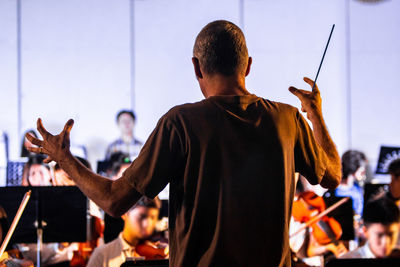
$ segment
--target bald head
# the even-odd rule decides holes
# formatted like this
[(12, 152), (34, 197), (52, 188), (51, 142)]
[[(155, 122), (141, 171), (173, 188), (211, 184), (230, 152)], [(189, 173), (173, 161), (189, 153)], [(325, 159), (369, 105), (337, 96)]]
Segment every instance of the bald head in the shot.
[(217, 74), (221, 74), (225, 76), (230, 76), (236, 74), (245, 74), (248, 62), (248, 52), (244, 35), (238, 26), (228, 21), (223, 20), (219, 20), (210, 23), (205, 26), (198, 35), (195, 42), (193, 50), (193, 56), (198, 59), (203, 72), (208, 75)]

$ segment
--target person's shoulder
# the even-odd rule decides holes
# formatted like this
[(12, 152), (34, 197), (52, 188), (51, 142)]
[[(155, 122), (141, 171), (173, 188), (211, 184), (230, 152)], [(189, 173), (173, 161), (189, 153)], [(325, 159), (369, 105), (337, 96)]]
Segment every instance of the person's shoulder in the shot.
[(300, 114), (298, 108), (286, 103), (275, 101), (263, 98), (261, 98), (261, 100), (266, 107), (270, 112), (274, 112), (280, 116), (281, 117), (287, 116), (292, 117), (299, 117)]
[(162, 118), (171, 120), (172, 121), (177, 121), (192, 114), (196, 114), (202, 110), (204, 110), (205, 106), (207, 106), (209, 101), (206, 99), (203, 100), (197, 102), (189, 103), (188, 103), (177, 105), (173, 107), (166, 113), (162, 116)]
[(361, 247), (358, 248), (352, 251), (350, 251), (346, 253), (339, 257), (341, 259), (347, 259), (360, 258), (364, 258), (361, 252)]
[(123, 140), (120, 138), (118, 138), (116, 139), (109, 144), (108, 147), (110, 148), (119, 144), (123, 143)]
[(104, 255), (113, 250), (117, 249), (117, 250), (121, 247), (119, 237), (117, 237), (117, 238), (108, 243), (100, 245), (101, 246), (96, 247), (94, 251), (93, 250), (93, 254), (99, 254)]

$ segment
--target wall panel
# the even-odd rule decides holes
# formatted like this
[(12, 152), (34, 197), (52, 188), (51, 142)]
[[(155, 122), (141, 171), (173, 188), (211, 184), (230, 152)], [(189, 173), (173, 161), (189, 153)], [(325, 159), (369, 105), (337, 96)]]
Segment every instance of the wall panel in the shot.
[(117, 111), (122, 108), (127, 108), (131, 107), (130, 86), (130, 19), (129, 1), (108, 1), (104, 0), (72, 1), (31, 0), (23, 2), (22, 11), (22, 40), (23, 44), (22, 57), (23, 96), (22, 100), (23, 128), (33, 128), (37, 117), (42, 117), (49, 130), (56, 132), (60, 131), (68, 118), (74, 118), (76, 123), (72, 133), (72, 139), (75, 143), (86, 145), (90, 150), (91, 160), (103, 157), (106, 144), (117, 136), (114, 117)]

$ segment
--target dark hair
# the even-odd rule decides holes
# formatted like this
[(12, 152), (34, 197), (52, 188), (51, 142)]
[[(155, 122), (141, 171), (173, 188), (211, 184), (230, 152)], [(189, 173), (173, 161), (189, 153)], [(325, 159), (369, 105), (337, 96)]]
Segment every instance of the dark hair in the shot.
[(366, 158), (365, 154), (359, 151), (354, 150), (350, 150), (345, 152), (342, 156), (342, 179), (345, 181), (350, 174), (354, 174), (362, 165), (366, 160)]
[(296, 185), (296, 193), (300, 193), (299, 194), (305, 191), (304, 185), (303, 185), (301, 176), (300, 174), (297, 182)]
[(130, 210), (132, 210), (138, 207), (155, 208), (159, 210), (161, 207), (161, 200), (157, 197), (153, 199), (143, 196), (135, 203), (136, 204), (132, 206)]
[(399, 209), (393, 200), (391, 200), (386, 197), (381, 197), (381, 198), (374, 200), (369, 201), (365, 206), (363, 212), (363, 220), (366, 227), (367, 227), (371, 224), (375, 223), (379, 223), (385, 225), (389, 225), (393, 223), (398, 223), (400, 219), (400, 213)]
[(399, 158), (397, 159), (396, 159), (392, 161), (391, 162), (388, 167), (388, 170), (389, 174), (394, 174), (398, 171), (400, 171), (400, 158)]
[(134, 112), (132, 111), (134, 110), (121, 110), (117, 113), (116, 120), (118, 124), (118, 121), (121, 115), (123, 114), (127, 114), (131, 116), (134, 121), (136, 120), (136, 117)]
[(111, 175), (115, 175), (119, 172), (122, 165), (124, 164), (128, 164), (132, 162), (130, 158), (129, 154), (119, 151), (112, 154), (111, 155), (107, 165), (108, 165), (107, 170)]
[(25, 136), (28, 132), (30, 134), (36, 138), (38, 138), (38, 136), (36, 132), (32, 129), (26, 131), (25, 132), (22, 137), (21, 144), (21, 157), (28, 157), (32, 155), (30, 151), (28, 151), (24, 144), (25, 144)]
[(193, 56), (198, 59), (203, 70), (207, 74), (221, 74), (227, 76), (229, 76), (245, 70), (248, 62), (248, 52), (244, 35), (240, 28), (231, 22), (224, 20), (217, 20), (206, 25), (200, 32), (196, 38), (193, 50)]
[[(77, 156), (74, 157), (79, 160), (84, 166), (91, 170), (92, 170), (91, 165), (88, 161), (88, 160), (85, 159)], [(56, 163), (54, 167), (55, 172), (56, 171), (60, 169), (60, 167), (58, 163)]]

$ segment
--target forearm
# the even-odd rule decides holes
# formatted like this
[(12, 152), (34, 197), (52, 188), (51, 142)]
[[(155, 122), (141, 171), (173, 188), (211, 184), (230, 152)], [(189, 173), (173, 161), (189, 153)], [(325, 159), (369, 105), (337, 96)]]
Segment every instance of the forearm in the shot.
[(96, 174), (82, 164), (68, 152), (63, 159), (58, 162), (63, 170), (72, 178), (83, 193), (105, 211), (111, 215), (116, 217), (121, 215), (129, 209), (141, 196), (138, 192), (131, 187), (125, 180), (119, 179), (114, 181)]
[(315, 116), (312, 116), (310, 119), (312, 123), (314, 135), (318, 143), (326, 155), (327, 161), (325, 174), (321, 182), (321, 186), (328, 188), (336, 188), (339, 184), (341, 180), (341, 164), (340, 157), (337, 151), (336, 146), (331, 138), (321, 112)]

